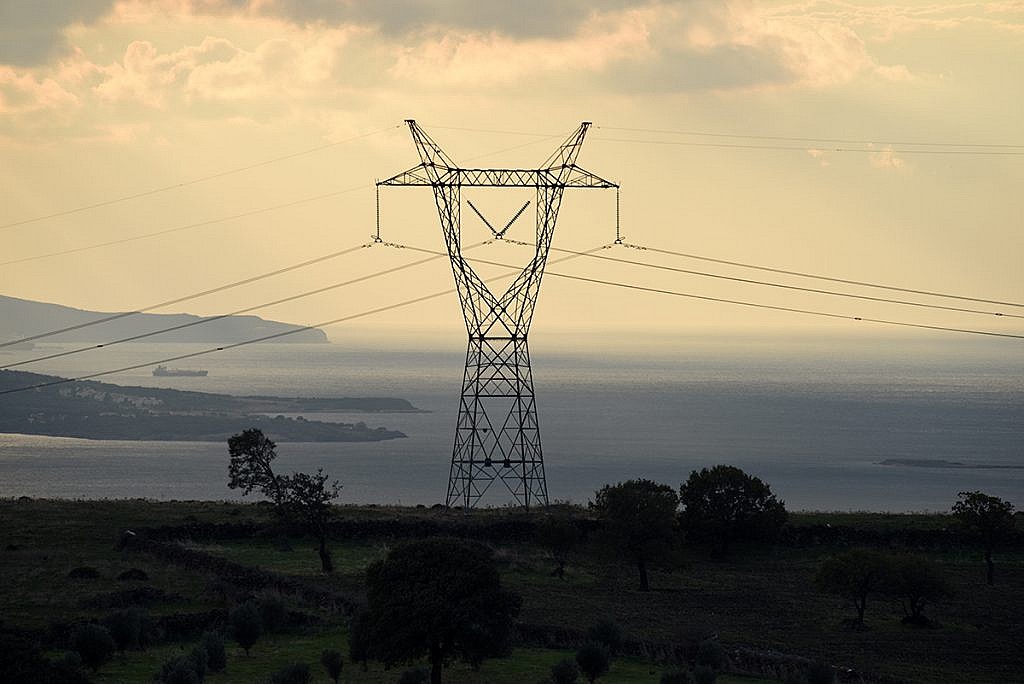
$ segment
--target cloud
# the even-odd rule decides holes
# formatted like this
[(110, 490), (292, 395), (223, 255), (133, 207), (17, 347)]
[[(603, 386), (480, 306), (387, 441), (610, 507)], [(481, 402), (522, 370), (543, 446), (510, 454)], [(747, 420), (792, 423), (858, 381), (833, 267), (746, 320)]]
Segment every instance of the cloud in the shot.
[(886, 169), (897, 170), (905, 167), (905, 160), (897, 156), (895, 150), (890, 146), (885, 146), (877, 152), (871, 153), (869, 156), (872, 166), (879, 169)]
[(71, 49), (64, 36), (64, 28), (76, 23), (89, 23), (105, 15), (114, 6), (114, 0), (8, 0), (0, 4), (0, 64), (23, 66), (32, 66), (44, 63)]
[(8, 67), (0, 67), (0, 114), (10, 115), (37, 112), (45, 110), (59, 110), (77, 106), (79, 102), (77, 97), (51, 78), (38, 78), (29, 74), (20, 74)]

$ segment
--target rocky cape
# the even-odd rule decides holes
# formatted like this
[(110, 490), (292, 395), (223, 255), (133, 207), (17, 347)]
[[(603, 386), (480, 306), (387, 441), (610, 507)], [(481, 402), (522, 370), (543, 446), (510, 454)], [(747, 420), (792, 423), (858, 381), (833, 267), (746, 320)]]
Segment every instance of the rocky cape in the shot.
[(38, 385), (48, 385), (34, 389), (0, 394), (0, 432), (110, 440), (180, 441), (222, 441), (247, 428), (259, 428), (274, 441), (297, 442), (356, 442), (377, 441), (406, 437), (403, 433), (383, 427), (371, 427), (362, 422), (350, 423), (324, 422), (282, 415), (321, 412), (369, 412), (376, 413), (419, 412), (417, 408), (405, 399), (380, 397), (354, 398), (294, 398), (265, 396), (245, 397), (157, 388), (123, 386), (93, 381), (63, 381), (60, 377), (4, 370), (0, 374), (0, 392)]

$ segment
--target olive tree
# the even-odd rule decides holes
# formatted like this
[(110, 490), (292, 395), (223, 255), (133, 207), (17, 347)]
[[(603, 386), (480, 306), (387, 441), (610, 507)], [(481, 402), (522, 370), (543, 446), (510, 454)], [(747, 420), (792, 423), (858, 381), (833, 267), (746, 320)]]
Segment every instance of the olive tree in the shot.
[(641, 591), (649, 591), (648, 570), (649, 564), (663, 560), (670, 554), (675, 538), (675, 518), (679, 500), (672, 487), (644, 479), (636, 479), (613, 485), (607, 485), (597, 492), (591, 507), (600, 516), (607, 539), (618, 552), (628, 557), (637, 566)]
[(431, 538), (409, 542), (395, 548), (383, 559), (372, 564), (367, 571), (367, 611), (362, 635), (371, 657), (390, 665), (413, 662), (424, 657), (430, 662), (430, 684), (440, 684), (444, 666), (457, 658), (477, 667), (485, 658), (508, 652), (513, 621), (519, 610), (521, 598), (502, 587), (491, 550), (481, 544), (445, 538)]
[(1009, 502), (994, 496), (987, 495), (979, 491), (959, 492), (958, 499), (953, 505), (952, 513), (962, 524), (982, 540), (984, 551), (984, 556), (987, 567), (987, 583), (991, 586), (994, 582), (994, 564), (992, 558), (993, 551), (1009, 534), (1014, 529), (1013, 505)]
[(253, 428), (232, 436), (228, 441), (230, 458), (228, 488), (241, 489), (244, 496), (256, 490), (271, 500), (278, 515), (300, 526), (317, 540), (322, 572), (329, 573), (333, 571), (333, 563), (327, 544), (332, 513), (331, 502), (340, 495), (341, 486), (337, 480), (331, 481), (321, 468), (313, 475), (296, 472), (289, 476), (278, 475), (273, 470), (272, 463), (276, 458), (276, 444), (257, 429)]
[(857, 611), (856, 624), (862, 626), (864, 622), (864, 614), (869, 596), (883, 592), (889, 587), (892, 574), (892, 560), (886, 555), (877, 551), (862, 549), (854, 549), (826, 559), (821, 565), (816, 576), (816, 580), (820, 588), (849, 600)]
[(731, 542), (742, 539), (760, 540), (773, 538), (785, 523), (787, 515), (783, 502), (779, 501), (766, 483), (736, 467), (723, 465), (691, 472), (687, 481), (680, 486), (680, 522), (689, 540), (713, 543), (718, 554), (725, 555)]

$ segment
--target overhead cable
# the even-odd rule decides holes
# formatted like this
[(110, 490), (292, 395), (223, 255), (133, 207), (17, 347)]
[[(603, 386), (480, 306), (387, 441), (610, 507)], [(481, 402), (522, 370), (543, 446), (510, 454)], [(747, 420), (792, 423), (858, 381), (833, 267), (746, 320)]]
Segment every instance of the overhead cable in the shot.
[(137, 199), (227, 176), (290, 159), (306, 155), (376, 135), (398, 127), (402, 124), (397, 124), (334, 142), (321, 145), (297, 152), (230, 169), (205, 176), (129, 195), (119, 197), (73, 208), (66, 210), (0, 225), (0, 230), (82, 212), (123, 202)]

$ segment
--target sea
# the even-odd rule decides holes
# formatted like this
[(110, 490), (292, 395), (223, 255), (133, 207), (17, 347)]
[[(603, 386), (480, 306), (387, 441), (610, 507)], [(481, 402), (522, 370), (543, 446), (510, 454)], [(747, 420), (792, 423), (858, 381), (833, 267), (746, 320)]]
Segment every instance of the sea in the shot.
[[(594, 346), (572, 335), (530, 344), (550, 500), (585, 504), (602, 485), (644, 477), (677, 487), (693, 470), (720, 464), (735, 465), (767, 482), (790, 510), (922, 512), (948, 511), (960, 491), (981, 490), (1024, 506), (1024, 356), (1019, 341), (967, 342), (867, 339), (850, 342), (762, 339), (671, 339), (644, 347), (612, 341)], [(306, 419), (363, 423), (400, 430), (407, 438), (371, 443), (278, 443), (279, 471), (323, 469), (343, 484), (340, 503), (432, 505), (444, 500), (464, 364), (464, 344), (392, 343), (274, 344), (254, 345), (168, 364), (177, 367), (209, 369), (207, 378), (154, 378), (150, 363), (207, 349), (210, 345), (130, 344), (26, 366), (20, 369), (69, 377), (139, 364), (143, 366), (96, 379), (107, 382), (245, 395), (402, 397), (423, 411), (415, 413), (315, 413)], [(0, 433), (0, 497), (53, 497), (77, 499), (236, 500), (241, 496), (226, 486), (228, 458), (226, 443), (89, 440)], [(0, 364), (70, 349), (71, 345), (40, 344), (34, 350), (3, 353)], [(508, 499), (495, 488), (483, 504), (505, 506)]]

